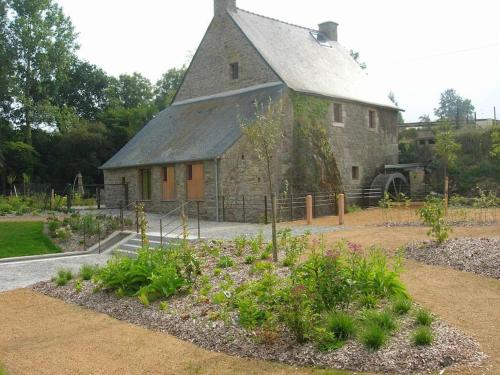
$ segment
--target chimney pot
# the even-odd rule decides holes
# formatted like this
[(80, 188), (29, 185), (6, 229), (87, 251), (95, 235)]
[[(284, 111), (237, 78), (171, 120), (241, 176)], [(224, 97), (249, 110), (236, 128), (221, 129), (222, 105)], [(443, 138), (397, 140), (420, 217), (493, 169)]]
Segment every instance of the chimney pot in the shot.
[(214, 0), (214, 4), (215, 16), (220, 16), (224, 15), (227, 11), (231, 11), (235, 12), (236, 10), (236, 0)]
[(328, 40), (333, 41), (338, 41), (338, 35), (337, 30), (338, 24), (332, 21), (327, 21), (329, 22), (325, 22), (318, 25), (319, 27), (319, 32), (323, 34)]

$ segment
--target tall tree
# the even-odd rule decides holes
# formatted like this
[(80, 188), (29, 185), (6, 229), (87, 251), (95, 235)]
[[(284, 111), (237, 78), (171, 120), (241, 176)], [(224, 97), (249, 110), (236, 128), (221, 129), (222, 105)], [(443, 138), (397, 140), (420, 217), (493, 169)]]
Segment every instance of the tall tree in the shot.
[(41, 125), (54, 125), (54, 112), (58, 109), (54, 108), (54, 99), (62, 83), (68, 74), (69, 68), (74, 60), (74, 53), (78, 46), (76, 42), (76, 34), (69, 18), (65, 16), (61, 8), (52, 0), (8, 0), (12, 14), (12, 19), (9, 24), (10, 37), (14, 48), (14, 95), (19, 107), (14, 113), (14, 121), (25, 130), (25, 141), (28, 145), (32, 145), (32, 128)]
[(463, 98), (453, 89), (448, 89), (441, 94), (439, 107), (434, 110), (435, 115), (441, 120), (446, 120), (450, 122), (454, 122), (457, 125), (466, 123), (474, 118), (474, 111), (475, 109), (470, 99)]
[(155, 103), (158, 110), (160, 111), (169, 106), (173, 99), (182, 82), (182, 80), (186, 71), (186, 67), (184, 66), (179, 69), (175, 68), (170, 69), (165, 73), (162, 76), (158, 81), (155, 86)]
[(151, 82), (139, 73), (133, 73), (132, 75), (124, 74), (120, 75), (118, 79), (112, 79), (109, 86), (107, 96), (108, 94), (109, 104), (112, 107), (134, 108), (151, 104), (153, 97), (153, 91)]
[(8, 105), (10, 101), (9, 82), (9, 78), (12, 68), (12, 49), (9, 40), (8, 31), (7, 6), (6, 1), (0, 0), (0, 77), (0, 120), (5, 117), (5, 113), (8, 109)]
[(456, 162), (458, 155), (457, 155), (461, 148), (461, 145), (455, 141), (455, 135), (451, 128), (450, 124), (445, 122), (438, 131), (436, 135), (436, 139), (435, 150), (436, 156), (439, 158), (443, 168), (445, 178), (447, 177), (448, 169)]
[(419, 122), (424, 123), (430, 123), (431, 121), (431, 119), (429, 115), (428, 114), (424, 114), (424, 115), (419, 116)]
[(268, 192), (271, 197), (273, 202), (271, 212), (272, 226), (273, 261), (278, 262), (278, 255), (276, 225), (275, 196), (275, 188), (273, 182), (273, 178), (275, 171), (273, 160), (276, 156), (278, 147), (283, 137), (282, 121), (283, 111), (283, 104), (281, 101), (274, 103), (270, 100), (266, 103), (255, 102), (255, 118), (251, 121), (240, 120), (242, 131), (250, 143), (253, 147), (257, 157), (264, 165), (267, 176), (268, 188)]

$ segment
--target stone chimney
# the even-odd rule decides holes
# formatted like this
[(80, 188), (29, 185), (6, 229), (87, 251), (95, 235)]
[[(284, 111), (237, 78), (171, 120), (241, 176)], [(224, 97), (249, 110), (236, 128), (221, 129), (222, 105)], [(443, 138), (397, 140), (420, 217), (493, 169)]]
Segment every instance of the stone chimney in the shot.
[(338, 41), (338, 35), (337, 30), (338, 24), (334, 22), (330, 21), (319, 24), (319, 32), (323, 34), (329, 41)]
[(227, 10), (235, 12), (236, 10), (236, 0), (214, 0), (215, 17), (220, 16), (221, 16), (225, 14)]

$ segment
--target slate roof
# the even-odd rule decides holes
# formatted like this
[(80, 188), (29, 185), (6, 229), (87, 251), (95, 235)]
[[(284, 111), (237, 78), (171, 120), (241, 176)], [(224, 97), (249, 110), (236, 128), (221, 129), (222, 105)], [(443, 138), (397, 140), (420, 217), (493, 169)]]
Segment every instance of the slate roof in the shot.
[(356, 101), (397, 109), (387, 96), (389, 92), (381, 90), (378, 84), (372, 82), (370, 78), (351, 57), (349, 52), (337, 42), (330, 42), (331, 47), (321, 46), (311, 34), (314, 30), (294, 25), (239, 9), (229, 13), (235, 22), (269, 65), (286, 84), (292, 89), (299, 92), (317, 94), (334, 98)]
[(280, 81), (254, 87), (196, 99), (178, 102), (161, 112), (152, 120), (130, 141), (117, 153), (100, 168), (109, 169), (157, 165), (172, 163), (209, 160), (219, 157), (242, 136), (238, 116), (250, 120), (253, 116), (255, 111), (254, 104), (255, 100), (262, 102), (270, 99), (274, 101), (280, 98), (283, 92), (283, 85)]

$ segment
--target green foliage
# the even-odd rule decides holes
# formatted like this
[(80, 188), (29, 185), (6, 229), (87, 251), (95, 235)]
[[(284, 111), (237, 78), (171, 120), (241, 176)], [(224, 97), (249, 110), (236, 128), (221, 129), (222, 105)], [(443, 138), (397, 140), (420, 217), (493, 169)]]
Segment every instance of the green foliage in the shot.
[(439, 119), (454, 122), (457, 124), (464, 123), (468, 120), (472, 120), (474, 117), (474, 112), (475, 108), (472, 104), (470, 99), (464, 99), (453, 89), (446, 89), (441, 95), (439, 106), (438, 108), (434, 110), (435, 114)]
[(295, 124), (293, 158), (293, 175), (289, 178), (294, 189), (298, 191), (330, 191), (338, 193), (342, 192), (342, 183), (336, 161), (333, 156), (333, 151), (329, 142), (328, 130), (331, 124), (328, 120), (331, 104), (330, 100), (308, 95), (292, 92), (290, 96), (292, 101)]
[(0, 258), (57, 253), (61, 252), (60, 248), (54, 244), (44, 232), (44, 224), (41, 222), (0, 222)]
[(285, 289), (283, 295), (283, 303), (280, 307), (280, 318), (295, 336), (296, 340), (300, 343), (303, 343), (312, 337), (314, 331), (315, 321), (317, 317), (314, 311), (314, 300), (307, 289), (301, 284), (292, 285)]
[(144, 249), (139, 251), (137, 259), (131, 259), (127, 257), (116, 257), (112, 259), (94, 276), (99, 287), (110, 290), (117, 291), (127, 296), (145, 296), (150, 300), (155, 300), (159, 298), (167, 298), (175, 294), (189, 289), (200, 273), (199, 263), (192, 249), (184, 247), (172, 247), (165, 249), (148, 250)]
[(71, 229), (68, 227), (59, 227), (55, 232), (55, 237), (62, 241), (67, 241), (70, 239), (71, 235)]
[(386, 332), (390, 332), (394, 331), (397, 327), (394, 317), (390, 311), (386, 310), (383, 311), (367, 310), (364, 314), (363, 320), (365, 325), (377, 325)]
[(233, 260), (230, 256), (221, 256), (218, 261), (217, 263), (217, 267), (222, 269), (231, 267), (234, 265), (234, 261)]
[(234, 238), (235, 250), (235, 252), (237, 256), (241, 256), (243, 253), (245, 249), (247, 243), (247, 239), (245, 235), (241, 235)]
[(83, 289), (83, 285), (81, 280), (76, 280), (75, 283), (75, 292), (77, 293), (81, 293), (82, 289)]
[(65, 285), (73, 278), (72, 271), (68, 269), (59, 269), (56, 276), (52, 279), (58, 286), (63, 286)]
[(376, 350), (383, 346), (387, 339), (387, 334), (385, 330), (376, 324), (368, 324), (363, 327), (360, 335), (360, 339), (363, 344), (367, 347), (371, 349)]
[(286, 228), (279, 231), (278, 233), (280, 248), (284, 251), (285, 255), (283, 261), (283, 265), (287, 267), (291, 267), (295, 266), (306, 249), (309, 244), (311, 233), (307, 231), (304, 235), (298, 236), (292, 236), (291, 229)]
[(421, 326), (416, 328), (412, 335), (412, 342), (417, 346), (426, 346), (432, 344), (434, 337), (431, 328), (426, 326)]
[(393, 301), (392, 308), (393, 312), (398, 315), (402, 315), (407, 314), (410, 310), (412, 306), (412, 303), (410, 299), (406, 298), (403, 298), (399, 297), (401, 298), (397, 298)]
[(272, 270), (273, 268), (273, 264), (269, 262), (265, 261), (259, 261), (255, 263), (254, 263), (250, 270), (250, 273), (263, 274)]
[(244, 258), (246, 259), (244, 260), (245, 264), (251, 265), (252, 264), (256, 261), (256, 257), (251, 255), (248, 256)]
[(93, 265), (85, 264), (86, 265), (82, 265), (79, 271), (79, 276), (80, 276), (82, 280), (86, 280), (87, 281), (91, 280), (94, 275), (99, 271), (99, 267), (97, 265)]
[(167, 301), (161, 301), (159, 304), (159, 309), (162, 311), (167, 311), (169, 307), (169, 305)]
[(426, 310), (422, 309), (420, 309), (416, 312), (415, 317), (416, 323), (423, 326), (430, 326), (432, 323), (434, 319), (432, 315)]
[(451, 129), (449, 125), (445, 123), (437, 133), (436, 136), (436, 141), (434, 150), (442, 165), (443, 166), (445, 175), (447, 175), (447, 169), (455, 165), (458, 157), (458, 153), (461, 149), (461, 145), (455, 141), (455, 133)]
[(347, 313), (343, 312), (331, 312), (326, 318), (326, 327), (329, 331), (334, 333), (335, 337), (340, 340), (346, 340), (354, 336), (356, 330), (356, 326), (355, 321), (353, 317)]
[(425, 204), (417, 211), (422, 220), (424, 224), (432, 228), (428, 231), (428, 235), (434, 237), (438, 243), (442, 243), (448, 238), (451, 228), (446, 222), (445, 216), (446, 212), (443, 200), (437, 197), (431, 195), (427, 197)]
[(353, 213), (362, 211), (362, 208), (355, 204), (351, 204), (353, 205), (347, 205), (346, 209), (348, 213)]

